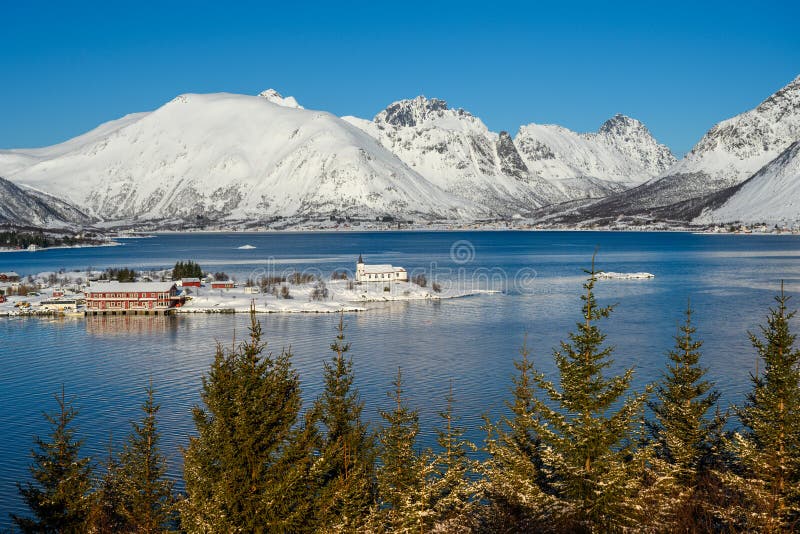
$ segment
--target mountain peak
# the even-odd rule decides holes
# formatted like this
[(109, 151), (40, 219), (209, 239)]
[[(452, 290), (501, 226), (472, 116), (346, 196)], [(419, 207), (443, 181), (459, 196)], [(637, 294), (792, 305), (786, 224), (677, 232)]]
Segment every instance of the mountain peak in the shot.
[(259, 96), (275, 104), (285, 107), (299, 109), (305, 109), (299, 105), (296, 99), (292, 96), (284, 97), (277, 91), (271, 88), (259, 93)]
[(754, 111), (764, 113), (768, 113), (773, 110), (778, 110), (779, 115), (779, 119), (788, 114), (795, 114), (800, 108), (800, 74), (797, 77), (763, 101)]
[(637, 131), (641, 132), (642, 131), (649, 133), (646, 127), (640, 121), (619, 113), (618, 113), (603, 123), (599, 129), (599, 133), (610, 135), (623, 135)]
[(375, 121), (393, 125), (394, 126), (415, 126), (430, 118), (439, 117), (449, 109), (446, 101), (436, 98), (429, 99), (421, 95), (415, 98), (396, 101), (375, 116)]

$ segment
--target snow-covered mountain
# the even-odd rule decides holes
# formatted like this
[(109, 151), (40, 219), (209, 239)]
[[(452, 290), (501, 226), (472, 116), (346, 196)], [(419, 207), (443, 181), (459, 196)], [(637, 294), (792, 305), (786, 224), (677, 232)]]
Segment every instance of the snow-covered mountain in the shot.
[(688, 154), (668, 171), (667, 175), (685, 175), (700, 174), (705, 175), (710, 188), (719, 189), (743, 182), (776, 157), (792, 143), (800, 138), (800, 75), (790, 83), (769, 97), (756, 108), (719, 123), (709, 130)]
[(420, 97), (394, 102), (370, 121), (353, 117), (343, 117), (369, 133), (411, 167), (443, 189), (466, 200), (486, 205), (498, 213), (526, 212), (534, 208), (578, 198), (598, 198), (643, 182), (658, 174), (675, 161), (668, 148), (658, 144), (639, 121), (618, 115), (606, 122), (597, 133), (579, 134), (559, 126), (533, 124), (522, 127), (514, 140), (506, 132), (492, 133), (479, 118), (462, 109), (451, 109), (443, 99)]
[(676, 161), (669, 148), (657, 142), (648, 130), (640, 121), (618, 114), (604, 123), (596, 133), (577, 133), (561, 126), (532, 124), (521, 127), (515, 139), (515, 143), (530, 171), (552, 182), (570, 199), (602, 197), (642, 183), (661, 173)]
[(603, 200), (584, 210), (587, 216), (643, 213), (657, 211), (669, 217), (668, 206), (675, 205), (676, 210), (692, 199), (708, 196), (743, 182), (779, 155), (791, 144), (800, 139), (800, 75), (790, 83), (769, 97), (756, 108), (721, 122), (710, 129), (686, 156), (661, 174), (646, 183)]
[(360, 129), (329, 113), (305, 110), (291, 97), (283, 98), (275, 91), (266, 91), (258, 97), (228, 94), (188, 94), (179, 96), (153, 112), (132, 115), (104, 125), (67, 143), (44, 149), (8, 151), (0, 155), (0, 172), (16, 183), (64, 198), (106, 221), (170, 219), (190, 220), (196, 217), (243, 221), (278, 216), (330, 214), (366, 216), (388, 215), (466, 218), (476, 217), (484, 211), (445, 192), (408, 167)]
[(91, 218), (78, 209), (59, 199), (39, 192), (22, 188), (0, 177), (0, 224), (54, 228), (68, 227), (86, 225), (92, 223)]
[(697, 222), (708, 223), (721, 223), (742, 222), (747, 223), (792, 224), (800, 222), (800, 141), (796, 141), (774, 159), (743, 183), (725, 192), (725, 199), (715, 199), (715, 205), (705, 211), (698, 217)]
[(463, 109), (451, 109), (443, 99), (419, 97), (395, 102), (376, 115), (372, 121), (351, 117), (343, 118), (372, 136), (409, 166), (440, 188), (466, 201), (486, 206), (492, 213), (504, 215), (528, 212), (532, 209), (567, 199), (551, 183), (529, 172), (510, 136), (505, 132), (495, 133), (490, 131), (481, 120)]

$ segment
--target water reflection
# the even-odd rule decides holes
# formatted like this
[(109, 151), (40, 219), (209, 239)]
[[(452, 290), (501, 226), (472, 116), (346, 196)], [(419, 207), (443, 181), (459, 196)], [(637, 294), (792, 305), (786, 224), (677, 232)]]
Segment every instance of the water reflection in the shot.
[(134, 316), (109, 315), (105, 316), (89, 316), (85, 317), (86, 332), (91, 335), (109, 337), (128, 336), (132, 334), (168, 334), (172, 336), (177, 334), (179, 318), (174, 316)]

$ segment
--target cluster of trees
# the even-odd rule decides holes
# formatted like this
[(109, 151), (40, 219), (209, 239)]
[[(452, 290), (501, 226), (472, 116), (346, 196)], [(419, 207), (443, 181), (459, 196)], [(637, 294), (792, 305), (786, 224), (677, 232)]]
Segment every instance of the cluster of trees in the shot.
[(230, 278), (228, 274), (224, 272), (220, 271), (221, 272), (217, 272), (213, 273), (213, 277), (215, 281), (226, 281), (230, 280)]
[(183, 278), (203, 278), (203, 272), (199, 264), (191, 260), (186, 261), (177, 261), (172, 272), (172, 280), (179, 280)]
[[(167, 509), (175, 516), (159, 515), (159, 528), (177, 528), (190, 532), (625, 532), (777, 532), (797, 530), (800, 520), (800, 355), (789, 327), (792, 316), (783, 289), (759, 334), (750, 336), (762, 366), (754, 373), (747, 400), (728, 414), (718, 408), (719, 395), (701, 363), (700, 347), (688, 308), (661, 380), (642, 391), (632, 391), (633, 368), (613, 375), (613, 350), (600, 327), (614, 309), (598, 305), (593, 292), (597, 273), (592, 269), (583, 287), (581, 321), (553, 353), (558, 377), (553, 381), (537, 369), (527, 345), (522, 345), (506, 414), (498, 420), (485, 417), (486, 438), (479, 456), (478, 446), (467, 441), (457, 414), (452, 385), (439, 418), (436, 450), (418, 446), (419, 416), (408, 400), (399, 369), (379, 431), (373, 433), (364, 420), (342, 318), (324, 370), (325, 391), (303, 411), (299, 379), (289, 352), (268, 353), (256, 315), (251, 314), (250, 338), (231, 350), (219, 345), (209, 372), (202, 380), (201, 404), (194, 408), (195, 433), (184, 452), (186, 492), (173, 501), (170, 492), (136, 492), (147, 503), (136, 518), (154, 517)], [(83, 498), (112, 508), (121, 489), (105, 479), (93, 493), (89, 488), (87, 463), (58, 442), (75, 443), (67, 428), (62, 395), (62, 417), (53, 419), (53, 444), (42, 442), (32, 470), (36, 482), (20, 488), (36, 518), (15, 520), (22, 529), (30, 531), (57, 519), (65, 529), (67, 510), (83, 510)], [(148, 472), (164, 483), (163, 471), (147, 470), (147, 450), (134, 457), (120, 455), (121, 472)], [(38, 492), (57, 484), (61, 508), (37, 507)], [(68, 471), (46, 472), (45, 455), (71, 454)], [(141, 439), (143, 425), (135, 426), (127, 450)], [(144, 411), (155, 422), (151, 388)]]
[(40, 231), (34, 232), (23, 232), (15, 231), (4, 231), (0, 232), (0, 246), (8, 248), (26, 248), (31, 245), (35, 245), (42, 248), (57, 246), (72, 246), (82, 244), (95, 244), (100, 241), (92, 235), (66, 235), (60, 236), (52, 235), (48, 235)]
[(135, 282), (138, 273), (135, 269), (124, 267), (126, 268), (108, 268), (98, 277), (102, 280), (115, 280), (121, 282)]
[(54, 413), (45, 415), (52, 429), (48, 440), (37, 438), (32, 452), (33, 462), (30, 468), (33, 481), (18, 484), (19, 493), (34, 517), (12, 514), (13, 523), (23, 532), (56, 532), (69, 533), (92, 532), (132, 532), (150, 533), (163, 532), (178, 525), (175, 505), (177, 498), (173, 490), (173, 482), (166, 477), (166, 461), (160, 450), (160, 434), (157, 424), (158, 405), (154, 399), (152, 383), (146, 392), (146, 399), (142, 406), (143, 415), (140, 421), (132, 422), (130, 431), (121, 450), (115, 451), (110, 439), (108, 457), (103, 466), (102, 473), (96, 473), (90, 459), (79, 454), (84, 441), (77, 438), (72, 423), (77, 414), (72, 401), (67, 399), (64, 391), (55, 396), (58, 407)]

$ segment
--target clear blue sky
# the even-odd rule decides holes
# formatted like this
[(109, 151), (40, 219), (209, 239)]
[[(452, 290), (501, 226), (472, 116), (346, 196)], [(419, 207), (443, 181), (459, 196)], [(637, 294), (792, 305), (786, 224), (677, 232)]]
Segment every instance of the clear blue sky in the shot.
[(392, 101), (421, 94), (440, 97), (481, 117), (491, 129), (515, 132), (521, 123), (557, 123), (578, 131), (592, 131), (617, 111), (643, 120), (658, 139), (681, 155), (714, 123), (752, 107), (800, 73), (800, 1), (773, 2), (617, 2), (443, 2), (253, 2), (52, 2), (0, 0), (0, 148), (39, 146), (59, 142), (126, 113), (154, 109), (180, 93), (222, 91), (255, 94), (271, 86), (308, 107), (369, 118)]

